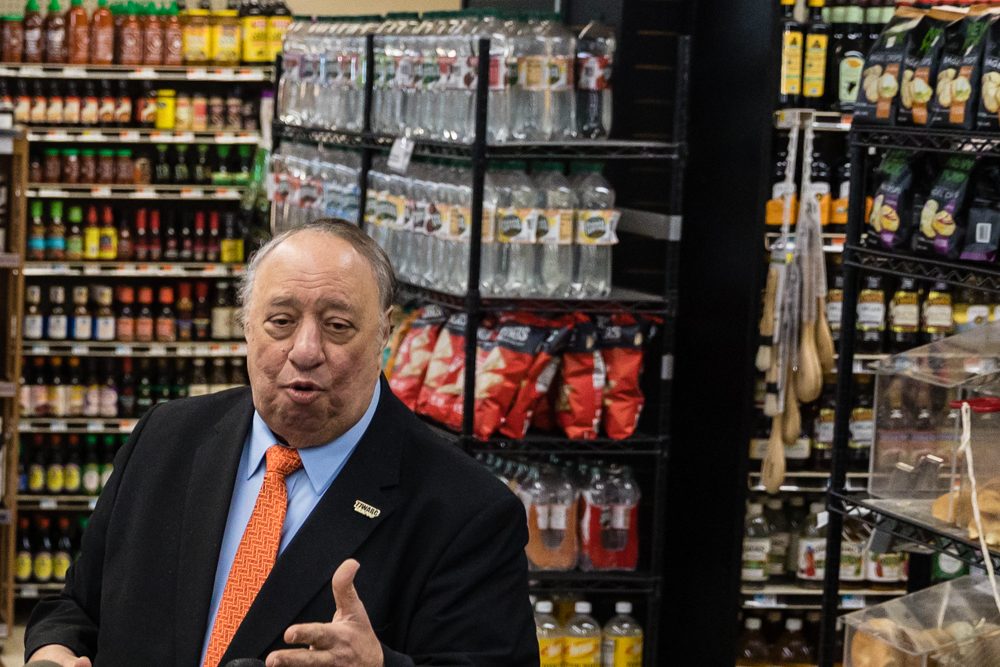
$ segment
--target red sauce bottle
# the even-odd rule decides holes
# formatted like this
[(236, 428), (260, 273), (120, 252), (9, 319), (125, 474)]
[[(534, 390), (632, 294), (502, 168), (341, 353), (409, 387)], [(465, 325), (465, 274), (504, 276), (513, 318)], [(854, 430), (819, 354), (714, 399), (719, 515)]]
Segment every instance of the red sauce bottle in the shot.
[(114, 18), (108, 7), (108, 0), (99, 0), (97, 8), (91, 18), (90, 27), (90, 63), (97, 65), (105, 65), (112, 64), (114, 57)]
[(70, 9), (67, 15), (67, 36), (68, 62), (72, 64), (87, 64), (90, 56), (90, 27), (87, 12), (83, 5), (83, 0), (72, 0)]
[(59, 0), (51, 0), (44, 23), (45, 59), (46, 63), (65, 63), (67, 59), (66, 28), (66, 19), (61, 10)]
[(137, 16), (135, 4), (130, 2), (122, 21), (117, 48), (118, 63), (124, 65), (142, 65), (143, 47), (143, 40), (142, 27)]
[(37, 0), (28, 0), (26, 7), (24, 21), (24, 39), (23, 60), (27, 63), (42, 63), (44, 59), (44, 46), (43, 33), (44, 21)]

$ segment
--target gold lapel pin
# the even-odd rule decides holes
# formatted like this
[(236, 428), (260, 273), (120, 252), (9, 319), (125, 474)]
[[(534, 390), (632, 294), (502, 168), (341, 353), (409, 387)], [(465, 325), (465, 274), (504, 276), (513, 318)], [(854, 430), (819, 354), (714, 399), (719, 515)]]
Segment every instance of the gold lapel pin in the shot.
[(354, 511), (371, 519), (377, 518), (380, 514), (381, 510), (360, 500), (356, 500), (354, 506)]

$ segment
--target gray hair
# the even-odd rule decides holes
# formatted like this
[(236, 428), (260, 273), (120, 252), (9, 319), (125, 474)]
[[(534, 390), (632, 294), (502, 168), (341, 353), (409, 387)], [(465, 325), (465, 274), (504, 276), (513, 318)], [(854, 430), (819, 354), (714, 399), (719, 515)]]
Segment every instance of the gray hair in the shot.
[(250, 258), (239, 284), (240, 315), (246, 323), (257, 271), (265, 258), (278, 246), (296, 234), (308, 231), (314, 231), (347, 241), (352, 247), (368, 261), (375, 278), (383, 313), (392, 307), (397, 289), (397, 281), (389, 258), (382, 248), (358, 226), (342, 219), (328, 218), (313, 221), (285, 231), (275, 236), (257, 250)]

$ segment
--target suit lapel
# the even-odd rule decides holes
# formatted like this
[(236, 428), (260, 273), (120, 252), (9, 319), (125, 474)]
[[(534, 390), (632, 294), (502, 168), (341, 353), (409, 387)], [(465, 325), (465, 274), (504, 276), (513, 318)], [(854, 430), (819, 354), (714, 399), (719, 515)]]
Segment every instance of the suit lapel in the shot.
[(214, 429), (204, 437), (195, 450), (186, 494), (176, 579), (176, 629), (177, 665), (185, 667), (198, 664), (205, 635), (219, 553), (224, 533), (239, 463), (246, 437), (252, 423), (253, 409), (251, 392), (248, 388), (221, 418)]
[[(280, 637), (305, 605), (325, 586), (329, 591), (332, 574), (345, 559), (350, 558), (395, 508), (395, 495), (383, 490), (398, 484), (400, 456), (404, 438), (401, 407), (383, 380), (380, 401), (372, 421), (346, 465), (278, 560), (235, 635), (221, 663), (234, 659), (259, 656)], [(378, 516), (372, 518), (354, 509), (357, 500), (378, 509)]]

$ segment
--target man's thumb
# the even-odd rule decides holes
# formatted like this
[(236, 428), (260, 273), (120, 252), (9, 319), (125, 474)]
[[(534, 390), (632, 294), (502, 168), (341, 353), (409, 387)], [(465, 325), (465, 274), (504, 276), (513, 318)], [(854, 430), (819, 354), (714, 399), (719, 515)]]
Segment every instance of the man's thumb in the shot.
[(77, 658), (74, 664), (74, 667), (92, 667), (92, 661), (87, 657), (81, 657)]
[(337, 611), (343, 614), (358, 615), (366, 617), (366, 613), (354, 585), (354, 579), (360, 567), (359, 562), (353, 559), (347, 559), (336, 570), (332, 579), (332, 589)]

